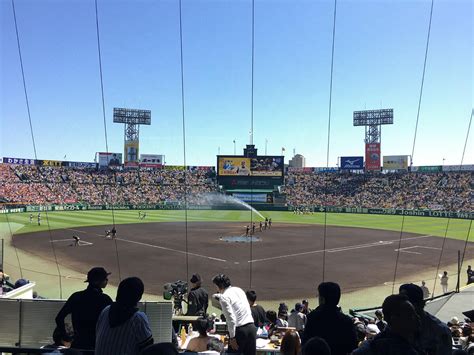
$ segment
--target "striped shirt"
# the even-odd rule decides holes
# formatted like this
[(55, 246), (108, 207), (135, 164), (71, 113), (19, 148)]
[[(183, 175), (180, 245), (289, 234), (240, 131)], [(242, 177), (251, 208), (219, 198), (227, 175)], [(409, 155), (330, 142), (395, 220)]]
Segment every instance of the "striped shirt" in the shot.
[(152, 337), (152, 333), (148, 321), (146, 314), (142, 312), (136, 312), (131, 318), (121, 325), (111, 328), (109, 322), (110, 305), (104, 309), (99, 317), (96, 328), (96, 340), (95, 355), (115, 355), (119, 354), (124, 355), (140, 354), (140, 345), (146, 342)]

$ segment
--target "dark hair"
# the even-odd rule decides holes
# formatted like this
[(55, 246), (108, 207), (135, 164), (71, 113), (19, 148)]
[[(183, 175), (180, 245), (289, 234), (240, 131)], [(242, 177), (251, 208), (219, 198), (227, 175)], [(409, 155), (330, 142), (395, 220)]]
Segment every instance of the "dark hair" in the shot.
[(200, 317), (194, 322), (195, 326), (195, 328), (199, 333), (202, 336), (206, 336), (209, 329), (212, 328), (212, 321), (205, 317)]
[(207, 349), (211, 351), (216, 351), (222, 354), (223, 352), (224, 354), (224, 345), (220, 340), (213, 337), (209, 340), (209, 341), (207, 345)]
[(341, 292), (340, 288), (338, 284), (333, 282), (324, 282), (320, 284), (319, 283), (318, 289), (319, 295), (324, 298), (325, 302), (325, 304), (333, 306), (337, 306), (339, 302), (341, 294)]
[(225, 289), (231, 286), (231, 282), (229, 278), (229, 277), (224, 274), (219, 274), (215, 276), (214, 276), (212, 280), (213, 283), (220, 289)]
[(303, 347), (302, 350), (302, 355), (331, 355), (331, 351), (329, 346), (325, 340), (319, 337), (314, 337), (309, 339)]
[(300, 339), (298, 335), (295, 331), (287, 331), (284, 336), (281, 343), (280, 353), (284, 355), (296, 355), (300, 353), (301, 347), (301, 343)]
[(274, 324), (277, 320), (277, 315), (275, 311), (269, 310), (266, 313), (266, 317), (268, 321)]
[(246, 296), (249, 302), (253, 304), (253, 302), (254, 304), (257, 298), (257, 295), (255, 291), (253, 290), (250, 290), (246, 291)]
[(130, 307), (135, 306), (140, 300), (144, 292), (144, 285), (142, 281), (137, 277), (130, 277), (121, 281), (118, 288), (117, 293), (116, 299), (117, 303), (121, 304), (121, 305)]
[(376, 316), (380, 316), (383, 317), (383, 314), (381, 310), (376, 310), (375, 313)]
[(392, 320), (392, 316), (400, 314), (401, 309), (403, 304), (408, 301), (408, 297), (406, 295), (402, 294), (394, 294), (396, 295), (391, 295), (385, 298), (384, 303), (383, 301), (382, 309), (384, 316), (385, 320), (390, 324)]

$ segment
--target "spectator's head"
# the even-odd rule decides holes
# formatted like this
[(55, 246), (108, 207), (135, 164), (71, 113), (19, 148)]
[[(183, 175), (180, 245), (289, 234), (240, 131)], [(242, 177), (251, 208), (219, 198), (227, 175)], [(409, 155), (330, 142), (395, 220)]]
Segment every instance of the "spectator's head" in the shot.
[(111, 275), (102, 267), (93, 267), (95, 268), (90, 269), (87, 275), (87, 280), (84, 282), (88, 282), (90, 286), (91, 286), (99, 288), (105, 288), (107, 284), (108, 280), (108, 276)]
[(272, 324), (275, 324), (277, 320), (277, 315), (275, 311), (269, 310), (266, 313), (266, 317), (268, 321)]
[(217, 274), (212, 280), (212, 281), (215, 285), (217, 288), (219, 292), (223, 292), (226, 289), (231, 286), (231, 282), (229, 278), (229, 277), (224, 274)]
[(298, 303), (295, 304), (295, 308), (294, 308), (296, 312), (300, 312), (303, 311), (304, 308), (302, 304), (298, 302)]
[(469, 324), (465, 324), (462, 329), (462, 336), (466, 337), (472, 335), (472, 328)]
[(209, 331), (212, 327), (212, 321), (211, 321), (206, 317), (200, 317), (194, 322), (196, 331), (198, 331), (201, 336), (207, 336), (207, 331)]
[(422, 286), (425, 286), (426, 285), (425, 281), (420, 282), (422, 283)]
[(207, 345), (207, 350), (210, 351), (215, 351), (221, 354), (224, 353), (224, 345), (220, 340), (213, 337), (209, 340), (209, 341)]
[(318, 297), (320, 305), (337, 306), (340, 300), (341, 292), (340, 288), (338, 284), (333, 282), (324, 282), (318, 285), (318, 291), (319, 295)]
[(325, 340), (319, 337), (313, 337), (307, 341), (303, 347), (302, 351), (302, 355), (331, 355), (331, 350), (329, 346)]
[(382, 308), (385, 320), (386, 320), (392, 331), (405, 337), (412, 337), (418, 329), (420, 325), (420, 321), (413, 305), (409, 301), (408, 297), (402, 293), (397, 295), (391, 295), (386, 298), (383, 303)]
[(399, 290), (399, 294), (402, 294), (406, 296), (410, 302), (415, 308), (417, 312), (421, 315), (422, 315), (425, 302), (423, 298), (423, 290), (419, 286), (412, 283), (408, 284), (404, 284), (400, 286)]
[(70, 347), (73, 340), (74, 333), (70, 325), (66, 323), (65, 327), (65, 331), (64, 332), (60, 329), (56, 327), (53, 333), (53, 339), (54, 345), (59, 346), (63, 346), (68, 348)]
[(448, 274), (447, 270), (446, 272), (445, 270), (443, 273), (443, 276), (447, 276)]
[(282, 339), (280, 350), (280, 353), (284, 355), (296, 355), (300, 354), (301, 346), (301, 342), (298, 333), (294, 331), (287, 331)]
[(201, 285), (202, 280), (200, 275), (196, 273), (197, 274), (193, 274), (190, 280), (194, 287), (200, 287)]
[(375, 312), (375, 316), (376, 316), (378, 320), (383, 320), (383, 314), (381, 310), (376, 310)]
[(250, 290), (246, 291), (246, 296), (248, 301), (251, 307), (252, 306), (255, 304), (257, 297), (257, 295), (255, 291), (253, 290)]
[(140, 300), (143, 294), (144, 290), (144, 285), (142, 281), (137, 277), (130, 277), (121, 281), (117, 291), (116, 302), (122, 306), (127, 308), (131, 307), (135, 307)]
[(21, 287), (24, 286), (30, 282), (27, 279), (21, 278), (19, 279), (15, 282), (14, 287), (16, 289)]

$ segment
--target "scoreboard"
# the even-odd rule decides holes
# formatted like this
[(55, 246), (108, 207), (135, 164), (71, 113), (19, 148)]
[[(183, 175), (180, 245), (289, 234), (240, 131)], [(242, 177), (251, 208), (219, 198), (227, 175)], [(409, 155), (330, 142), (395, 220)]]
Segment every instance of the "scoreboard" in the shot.
[(226, 188), (241, 189), (272, 189), (276, 186), (283, 185), (284, 181), (284, 156), (257, 156), (253, 157), (239, 156), (229, 156), (217, 156), (217, 173), (218, 183)]

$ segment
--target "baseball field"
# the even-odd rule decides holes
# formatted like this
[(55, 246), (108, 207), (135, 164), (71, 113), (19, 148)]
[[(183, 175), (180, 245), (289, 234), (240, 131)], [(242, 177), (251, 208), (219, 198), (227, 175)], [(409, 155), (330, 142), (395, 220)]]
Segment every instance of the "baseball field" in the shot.
[[(472, 221), (455, 219), (351, 214), (321, 213), (296, 215), (291, 212), (261, 212), (264, 216), (273, 219), (271, 228), (259, 232), (259, 215), (248, 211), (182, 210), (150, 210), (142, 220), (136, 210), (102, 211), (70, 211), (42, 212), (40, 227), (35, 212), (30, 223), (30, 213), (0, 214), (0, 233), (4, 241), (4, 269), (15, 279), (21, 277), (36, 281), (39, 295), (50, 298), (66, 298), (74, 291), (83, 287), (84, 274), (93, 266), (105, 266), (111, 273), (107, 292), (114, 296), (115, 287), (122, 278), (133, 275), (139, 276), (144, 280), (148, 299), (160, 299), (164, 283), (189, 278), (192, 273), (199, 272), (203, 277), (205, 287), (214, 292), (210, 279), (216, 273), (228, 273), (235, 285), (256, 290), (261, 303), (269, 306), (284, 301), (290, 303), (306, 298), (314, 299), (317, 284), (323, 280), (332, 280), (340, 283), (344, 293), (342, 305), (346, 307), (363, 307), (377, 305), (401, 283), (425, 281), (434, 295), (442, 292), (436, 275), (447, 269), (450, 276), (449, 288), (453, 290), (456, 285), (458, 251), (465, 255), (460, 284), (465, 283), (464, 270), (474, 257)], [(227, 243), (221, 237), (245, 235), (246, 229), (254, 221), (257, 226), (255, 235), (260, 240), (255, 242)], [(105, 238), (105, 230), (111, 229), (115, 221), (117, 239)], [(73, 241), (73, 234), (81, 239), (76, 247)]]

